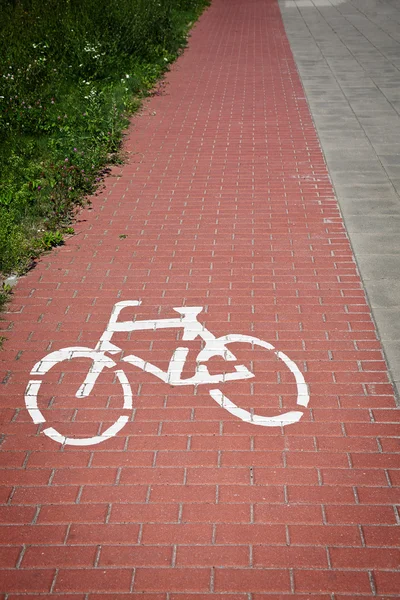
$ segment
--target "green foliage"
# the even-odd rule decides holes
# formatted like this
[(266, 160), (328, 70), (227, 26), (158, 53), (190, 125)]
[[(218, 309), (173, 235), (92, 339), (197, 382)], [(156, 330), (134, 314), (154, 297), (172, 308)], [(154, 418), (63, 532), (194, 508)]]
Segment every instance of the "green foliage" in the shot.
[(46, 231), (43, 235), (38, 241), (39, 248), (45, 250), (49, 250), (53, 247), (63, 244), (63, 234), (59, 231)]
[(107, 172), (103, 165), (118, 160), (118, 151), (123, 130), (127, 124), (127, 116), (139, 106), (140, 102), (185, 44), (188, 26), (201, 12), (209, 0), (63, 0), (0, 0), (0, 273), (20, 272), (26, 269), (41, 250), (60, 244), (77, 207), (83, 203), (84, 196), (93, 192)]
[[(12, 286), (11, 286), (4, 283), (0, 286), (0, 312), (4, 310), (6, 305), (9, 300), (12, 293)], [(0, 350), (2, 347), (2, 345), (5, 340), (5, 336), (0, 335)]]

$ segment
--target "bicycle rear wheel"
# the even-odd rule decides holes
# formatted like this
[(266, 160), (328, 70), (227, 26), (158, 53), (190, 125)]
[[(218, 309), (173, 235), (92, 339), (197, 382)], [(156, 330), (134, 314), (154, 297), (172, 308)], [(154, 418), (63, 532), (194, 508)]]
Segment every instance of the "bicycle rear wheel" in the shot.
[[(64, 362), (83, 358), (92, 360), (92, 370), (96, 372), (96, 365), (101, 365), (100, 370), (113, 368), (117, 365), (112, 359), (97, 351), (86, 347), (71, 347), (50, 353), (34, 366), (31, 372), (37, 378), (29, 380), (25, 393), (25, 401), (26, 407), (32, 419), (35, 424), (43, 424), (47, 421), (38, 404), (39, 395), (45, 376), (55, 367)], [(87, 437), (73, 437), (65, 436), (53, 427), (46, 427), (42, 432), (51, 439), (63, 445), (84, 446), (96, 445), (116, 435), (125, 425), (130, 417), (126, 415), (120, 415), (111, 426), (107, 427), (101, 434)], [(132, 409), (132, 391), (128, 380), (123, 370), (114, 370), (116, 378), (122, 389), (123, 401), (122, 409)], [(82, 385), (75, 395), (79, 399), (92, 395), (95, 385), (88, 386), (88, 393), (82, 393)]]

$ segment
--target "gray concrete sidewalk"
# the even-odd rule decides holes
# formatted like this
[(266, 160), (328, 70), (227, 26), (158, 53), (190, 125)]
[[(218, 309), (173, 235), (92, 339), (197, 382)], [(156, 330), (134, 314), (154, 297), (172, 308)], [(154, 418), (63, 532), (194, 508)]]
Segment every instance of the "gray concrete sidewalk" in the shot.
[(355, 255), (398, 395), (400, 394), (400, 2), (394, 0), (279, 0), (284, 23), (318, 133)]

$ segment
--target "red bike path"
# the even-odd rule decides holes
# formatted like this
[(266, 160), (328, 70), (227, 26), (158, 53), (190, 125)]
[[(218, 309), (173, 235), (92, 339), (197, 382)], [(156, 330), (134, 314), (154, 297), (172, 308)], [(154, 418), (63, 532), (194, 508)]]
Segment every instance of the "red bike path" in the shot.
[[(124, 600), (198, 600), (212, 596), (226, 600), (277, 600), (291, 597), (333, 600), (400, 597), (399, 500), (399, 415), (380, 345), (285, 32), (276, 0), (214, 0), (192, 31), (188, 48), (168, 73), (163, 93), (153, 96), (132, 122), (126, 144), (129, 160), (123, 167), (115, 167), (90, 209), (81, 212), (75, 234), (62, 247), (44, 256), (28, 275), (20, 279), (2, 325), (7, 338), (2, 355), (0, 515), (1, 599)], [(177, 346), (190, 348), (183, 376), (192, 377), (202, 340), (182, 341), (179, 328), (114, 333), (113, 340), (125, 353), (111, 355), (128, 377), (134, 397), (127, 424), (117, 435), (90, 447), (61, 444), (42, 433), (48, 425), (70, 438), (98, 436), (121, 415), (121, 388), (112, 369), (104, 369), (90, 397), (77, 400), (75, 393), (91, 363), (83, 357), (55, 364), (43, 378), (38, 405), (47, 422), (34, 425), (23, 398), (35, 364), (51, 352), (67, 347), (95, 347), (107, 324), (116, 302), (140, 299), (142, 305), (124, 309), (124, 321), (176, 318), (175, 307), (203, 306), (199, 319), (216, 337), (236, 333), (263, 339), (294, 361), (307, 383), (311, 400), (299, 422), (272, 428), (243, 421), (217, 404), (209, 394), (212, 385), (175, 386), (119, 360), (131, 352), (164, 369)], [(266, 417), (297, 409), (294, 375), (272, 350), (237, 342), (230, 347), (239, 361), (253, 370), (254, 379), (221, 384), (224, 392), (239, 408)], [(210, 373), (220, 373), (229, 363), (215, 356), (208, 364)]]

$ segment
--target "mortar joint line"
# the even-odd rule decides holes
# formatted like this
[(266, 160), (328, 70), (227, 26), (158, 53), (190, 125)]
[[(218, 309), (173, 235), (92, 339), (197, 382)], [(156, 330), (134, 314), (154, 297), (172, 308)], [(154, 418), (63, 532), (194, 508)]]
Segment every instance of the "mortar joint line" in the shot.
[(177, 546), (175, 543), (172, 547), (171, 563), (171, 567), (175, 567), (176, 565), (177, 547)]
[(106, 524), (109, 523), (110, 518), (111, 514), (112, 507), (112, 503), (109, 503), (107, 507), (106, 515), (105, 518), (105, 522)]
[(143, 529), (143, 523), (140, 523), (139, 528), (138, 534), (138, 538), (137, 543), (140, 545), (142, 543)]
[(75, 504), (80, 504), (81, 498), (83, 493), (84, 485), (80, 485), (78, 491), (75, 501)]
[(56, 567), (55, 571), (51, 586), (49, 592), (50, 590), (50, 594), (52, 594), (54, 590), (55, 585), (57, 577), (58, 577), (59, 569), (57, 568)]
[(132, 572), (132, 576), (130, 584), (130, 588), (129, 592), (132, 593), (134, 589), (135, 577), (136, 573), (136, 569), (137, 568), (133, 567)]
[(394, 505), (393, 504), (393, 509), (395, 514), (395, 518), (398, 525), (400, 525), (400, 515), (398, 506)]
[(328, 523), (326, 515), (326, 510), (324, 505), (322, 504), (321, 506), (322, 520), (325, 525), (329, 524)]
[(293, 568), (290, 568), (289, 571), (290, 579), (291, 593), (294, 594), (295, 592), (295, 587), (294, 572)]
[(366, 543), (365, 539), (364, 532), (361, 525), (359, 524), (358, 523), (358, 528), (361, 540), (362, 546), (362, 547), (366, 547)]
[(122, 472), (122, 467), (117, 467), (116, 477), (115, 480), (114, 484), (117, 485), (119, 484)]
[(19, 555), (17, 560), (15, 568), (18, 569), (20, 568), (22, 561), (28, 546), (25, 544), (23, 544)]
[(373, 573), (371, 570), (368, 570), (368, 574), (371, 590), (373, 595), (376, 596), (377, 594), (376, 584), (375, 581)]
[(94, 567), (98, 567), (100, 556), (102, 547), (99, 543), (99, 545), (97, 545), (96, 552), (94, 560)]
[(10, 505), (12, 501), (14, 495), (17, 489), (17, 486), (13, 486), (10, 493), (6, 503), (6, 505)]
[(215, 568), (213, 567), (211, 567), (210, 578), (210, 592), (214, 593), (215, 579)]

